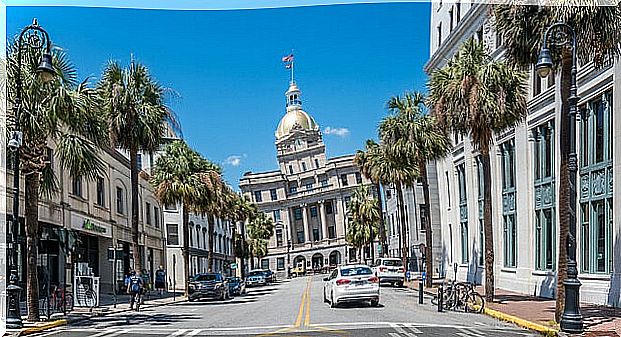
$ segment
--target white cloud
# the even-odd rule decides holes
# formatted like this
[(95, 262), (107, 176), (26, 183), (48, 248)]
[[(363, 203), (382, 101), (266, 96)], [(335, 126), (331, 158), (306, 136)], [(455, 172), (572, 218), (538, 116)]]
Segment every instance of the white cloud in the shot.
[(349, 135), (350, 132), (349, 129), (340, 127), (329, 127), (329, 126), (324, 129), (324, 134), (329, 135), (335, 135), (343, 138)]
[[(241, 164), (242, 156), (238, 155), (231, 155), (225, 159), (224, 164), (234, 166), (238, 166)], [(244, 156), (245, 158), (245, 155)]]

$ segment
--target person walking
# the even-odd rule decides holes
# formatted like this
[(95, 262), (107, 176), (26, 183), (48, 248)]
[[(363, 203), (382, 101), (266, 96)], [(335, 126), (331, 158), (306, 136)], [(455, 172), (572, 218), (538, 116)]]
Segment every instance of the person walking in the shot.
[[(135, 303), (137, 311), (142, 301), (142, 293), (144, 286), (143, 279), (138, 275), (133, 270), (130, 275), (128, 284), (127, 289), (127, 293), (130, 294), (130, 310), (132, 310)], [(139, 300), (136, 302), (136, 298)]]
[(166, 271), (164, 269), (162, 265), (160, 265), (157, 270), (155, 274), (155, 287), (157, 290), (160, 296), (162, 296), (165, 288), (166, 275)]

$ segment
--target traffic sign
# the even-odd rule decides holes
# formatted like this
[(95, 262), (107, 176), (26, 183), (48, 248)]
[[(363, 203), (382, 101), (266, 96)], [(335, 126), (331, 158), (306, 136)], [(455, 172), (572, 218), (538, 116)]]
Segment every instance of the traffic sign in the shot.
[(426, 272), (422, 272), (422, 280), (426, 280)]
[(237, 263), (231, 263), (230, 266), (231, 269), (237, 269)]

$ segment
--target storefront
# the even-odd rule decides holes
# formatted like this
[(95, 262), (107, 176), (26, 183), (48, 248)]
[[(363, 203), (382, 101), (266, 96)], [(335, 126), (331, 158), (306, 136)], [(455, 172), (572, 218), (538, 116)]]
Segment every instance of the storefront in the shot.
[(87, 263), (89, 268), (91, 268), (95, 276), (99, 276), (101, 284), (111, 286), (113, 282), (111, 269), (113, 268), (107, 260), (107, 247), (111, 246), (112, 242), (112, 228), (110, 224), (79, 215), (75, 213), (71, 215), (71, 227), (77, 237), (75, 246), (73, 263)]

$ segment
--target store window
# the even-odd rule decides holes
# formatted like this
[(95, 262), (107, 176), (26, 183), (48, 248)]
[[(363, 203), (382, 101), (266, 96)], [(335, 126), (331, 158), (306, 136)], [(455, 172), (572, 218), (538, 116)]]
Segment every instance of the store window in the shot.
[(499, 147), (501, 154), (502, 181), (503, 211), (503, 266), (514, 268), (517, 266), (517, 242), (516, 205), (515, 170), (515, 151), (514, 140), (512, 139), (501, 144)]
[(467, 264), (469, 260), (469, 246), (468, 221), (468, 209), (467, 200), (466, 187), (465, 164), (462, 164), (457, 167), (459, 190), (460, 223), (461, 245), (461, 264)]
[(535, 203), (535, 268), (538, 270), (555, 270), (556, 257), (556, 253), (555, 190), (554, 165), (554, 152), (555, 148), (554, 141), (554, 120), (550, 121), (537, 127), (532, 130), (533, 148)]
[(174, 246), (179, 245), (179, 240), (178, 225), (176, 224), (168, 224), (166, 225), (167, 235), (167, 243), (168, 245), (172, 245)]

